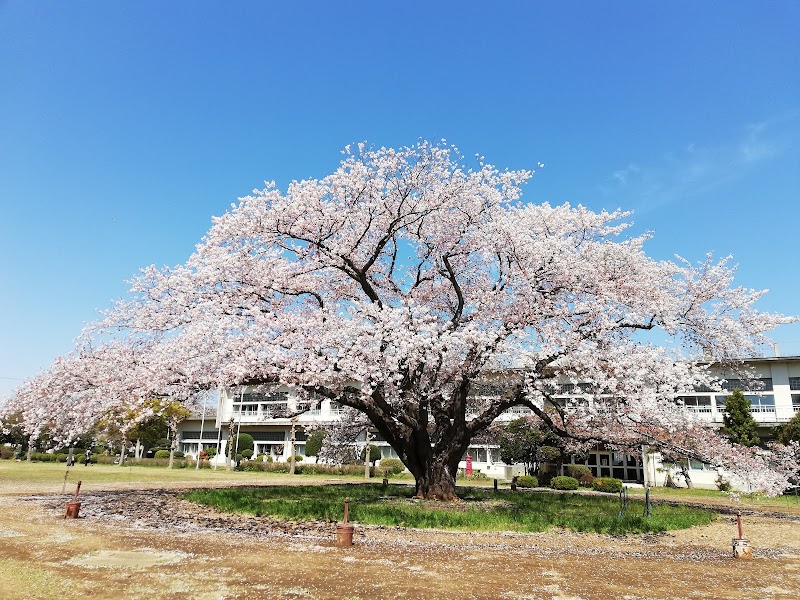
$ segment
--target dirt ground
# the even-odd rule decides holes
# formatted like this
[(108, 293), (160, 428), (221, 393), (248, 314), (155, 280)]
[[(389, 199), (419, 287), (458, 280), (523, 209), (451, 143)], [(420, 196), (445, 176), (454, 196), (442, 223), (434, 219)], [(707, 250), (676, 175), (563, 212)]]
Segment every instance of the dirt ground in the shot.
[(744, 530), (755, 551), (752, 561), (731, 558), (731, 538), (736, 535), (735, 518), (724, 514), (712, 525), (663, 535), (612, 536), (562, 531), (528, 534), (494, 533), (463, 533), (357, 526), (354, 547), (343, 549), (334, 546), (334, 525), (325, 523), (305, 524), (222, 514), (181, 501), (174, 490), (115, 490), (113, 485), (95, 487), (82, 496), (81, 519), (63, 519), (64, 504), (70, 497), (51, 493), (34, 495), (39, 489), (4, 489), (0, 481), (0, 494), (5, 507), (0, 513), (0, 599), (22, 599), (74, 597), (109, 598), (264, 599), (281, 598), (359, 599), (386, 598), (562, 599), (583, 598), (800, 598), (800, 519), (795, 515), (747, 515)]

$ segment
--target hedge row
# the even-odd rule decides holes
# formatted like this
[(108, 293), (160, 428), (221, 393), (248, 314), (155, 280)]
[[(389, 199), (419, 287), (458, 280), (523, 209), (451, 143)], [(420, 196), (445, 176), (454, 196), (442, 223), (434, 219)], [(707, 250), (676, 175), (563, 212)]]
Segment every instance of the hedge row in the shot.
[(610, 493), (617, 493), (621, 491), (623, 487), (623, 482), (618, 479), (607, 477), (594, 479), (593, 490)]
[[(307, 464), (295, 463), (295, 474), (351, 475), (363, 475), (364, 471), (364, 465), (341, 465)], [(289, 473), (290, 467), (289, 463), (279, 462), (244, 461), (239, 464), (238, 470), (243, 471), (267, 472), (282, 473)], [(375, 468), (371, 466), (370, 471), (371, 476), (375, 475)]]

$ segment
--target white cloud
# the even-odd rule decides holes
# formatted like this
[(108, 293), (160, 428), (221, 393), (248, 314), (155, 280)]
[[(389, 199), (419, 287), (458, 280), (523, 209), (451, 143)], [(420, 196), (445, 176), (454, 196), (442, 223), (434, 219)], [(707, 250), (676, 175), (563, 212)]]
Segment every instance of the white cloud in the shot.
[(665, 153), (661, 162), (652, 164), (631, 163), (614, 171), (600, 188), (602, 193), (622, 202), (623, 196), (631, 201), (639, 214), (667, 204), (693, 198), (739, 178), (767, 161), (780, 155), (797, 136), (798, 113), (794, 112), (781, 117), (750, 124), (742, 128), (739, 135), (727, 141), (712, 143), (688, 142), (681, 148)]

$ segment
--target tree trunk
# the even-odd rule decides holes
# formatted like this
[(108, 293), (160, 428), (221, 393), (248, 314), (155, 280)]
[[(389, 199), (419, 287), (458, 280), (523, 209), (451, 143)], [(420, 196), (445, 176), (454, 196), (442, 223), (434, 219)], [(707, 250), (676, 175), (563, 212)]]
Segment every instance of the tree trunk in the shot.
[(119, 465), (122, 466), (124, 463), (126, 457), (127, 451), (127, 438), (123, 436), (122, 440)]
[(290, 463), (289, 474), (294, 475), (296, 470), (295, 461), (295, 456), (296, 448), (295, 444), (296, 440), (296, 418), (293, 418), (291, 422), (290, 443)]
[(416, 480), (416, 496), (421, 498), (428, 499), (446, 501), (452, 501), (457, 499), (455, 488), (455, 476), (457, 469), (457, 463), (455, 469), (448, 465), (446, 460), (442, 457), (434, 457), (425, 465), (423, 470), (418, 473), (414, 473)]
[(370, 433), (367, 429), (365, 436), (365, 443), (366, 441), (365, 450), (364, 473), (365, 480), (370, 478)]
[(688, 465), (681, 464), (681, 473), (687, 485), (687, 489), (693, 489), (693, 483), (690, 477)]
[(170, 452), (168, 465), (167, 469), (172, 469), (174, 460), (174, 453), (177, 445), (177, 441), (174, 433), (171, 437), (172, 437), (170, 445)]

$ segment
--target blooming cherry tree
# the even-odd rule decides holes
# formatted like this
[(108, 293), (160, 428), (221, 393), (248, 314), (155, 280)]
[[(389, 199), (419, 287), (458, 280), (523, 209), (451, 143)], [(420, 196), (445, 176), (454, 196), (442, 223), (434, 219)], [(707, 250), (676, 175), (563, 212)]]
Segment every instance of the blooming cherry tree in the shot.
[[(702, 353), (727, 363), (756, 352), (766, 332), (789, 319), (753, 309), (762, 293), (732, 286), (734, 270), (726, 259), (700, 263), (655, 261), (643, 252), (648, 236), (627, 236), (626, 213), (521, 202), (521, 189), (533, 171), (502, 171), (480, 161), (470, 168), (454, 147), (423, 142), (404, 149), (347, 149), (339, 169), (321, 180), (294, 181), (284, 193), (271, 184), (247, 197), (218, 218), (186, 264), (171, 269), (146, 268), (132, 283), (131, 295), (87, 331), (79, 353), (62, 361), (21, 393), (31, 411), (36, 398), (61, 403), (65, 411), (94, 413), (114, 404), (157, 396), (191, 397), (197, 390), (215, 386), (277, 382), (292, 385), (312, 403), (327, 397), (362, 414), (392, 447), (415, 477), (420, 497), (454, 499), (456, 468), (469, 443), (511, 406), (526, 406), (557, 433), (583, 446), (602, 442), (626, 448), (648, 445), (727, 465), (730, 446), (686, 415), (673, 399), (696, 384), (714, 384), (705, 368), (679, 359)], [(554, 400), (563, 382), (581, 383), (582, 401), (564, 407)], [(658, 329), (680, 352), (649, 345), (642, 333)]]

